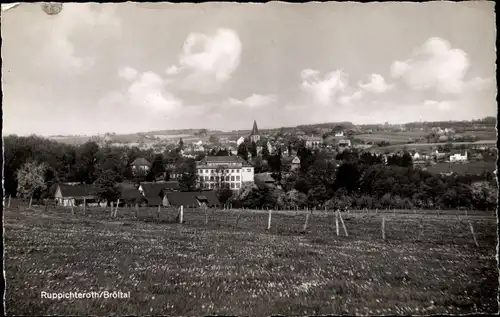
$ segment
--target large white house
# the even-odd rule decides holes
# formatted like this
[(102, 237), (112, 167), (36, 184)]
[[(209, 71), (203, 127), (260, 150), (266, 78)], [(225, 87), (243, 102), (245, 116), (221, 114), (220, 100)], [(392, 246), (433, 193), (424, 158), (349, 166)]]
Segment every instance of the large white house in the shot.
[(245, 183), (254, 183), (254, 167), (240, 157), (238, 156), (208, 156), (197, 163), (197, 167), (198, 181), (201, 188), (206, 189), (215, 189), (223, 187), (229, 188), (233, 190), (240, 190)]

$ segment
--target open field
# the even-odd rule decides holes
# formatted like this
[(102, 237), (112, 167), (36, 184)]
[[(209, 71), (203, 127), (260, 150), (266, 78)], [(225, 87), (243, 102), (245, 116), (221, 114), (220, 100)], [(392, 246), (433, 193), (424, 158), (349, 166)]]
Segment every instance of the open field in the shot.
[(417, 140), (425, 137), (426, 133), (422, 132), (377, 132), (370, 134), (364, 134), (356, 135), (355, 138), (362, 140), (370, 141), (375, 142), (386, 141), (390, 143), (405, 143), (412, 139)]
[(430, 172), (435, 174), (442, 173), (447, 173), (451, 171), (457, 174), (465, 174), (467, 173), (473, 175), (478, 175), (484, 172), (493, 172), (496, 168), (496, 162), (478, 161), (475, 161), (467, 163), (438, 163), (434, 165), (430, 166), (425, 169)]
[[(317, 212), (312, 215), (306, 233), (301, 233), (306, 214), (287, 211), (273, 213), (271, 231), (266, 230), (268, 215), (266, 211), (248, 212), (226, 211), (210, 211), (206, 226), (204, 211), (185, 209), (183, 225), (175, 223), (176, 211), (165, 208), (156, 219), (156, 208), (139, 209), (139, 219), (135, 219), (133, 210), (125, 208), (118, 211), (118, 218), (109, 218), (109, 209), (89, 209), (85, 215), (77, 208), (72, 216), (68, 210), (52, 209), (44, 212), (42, 206), (29, 210), (21, 205), (4, 211), (5, 237), (6, 306), (8, 315), (90, 314), (101, 315), (119, 314), (144, 315), (205, 315), (209, 314), (266, 316), (271, 314), (298, 315), (331, 314), (436, 314), (485, 312), (496, 313), (498, 309), (497, 295), (498, 277), (496, 254), (496, 218), (490, 213), (469, 212), (467, 218), (446, 210), (442, 216), (408, 212), (385, 212), (386, 241), (381, 238), (381, 214), (361, 212), (343, 213), (349, 236), (336, 235), (334, 218), (331, 213)], [(40, 299), (40, 292), (68, 292), (77, 290), (84, 292), (101, 290), (131, 292), (131, 299)], [(479, 247), (474, 245), (468, 221), (473, 224)]]
[[(382, 147), (374, 148), (376, 150), (380, 152), (390, 151), (403, 150), (405, 147), (408, 151), (413, 149), (422, 151), (423, 150), (431, 150), (439, 146), (443, 146), (448, 144), (444, 142), (442, 143), (421, 143), (403, 144), (399, 144)], [(467, 142), (449, 142), (455, 146), (462, 145), (493, 145), (497, 143), (497, 140), (481, 140), (483, 141)]]

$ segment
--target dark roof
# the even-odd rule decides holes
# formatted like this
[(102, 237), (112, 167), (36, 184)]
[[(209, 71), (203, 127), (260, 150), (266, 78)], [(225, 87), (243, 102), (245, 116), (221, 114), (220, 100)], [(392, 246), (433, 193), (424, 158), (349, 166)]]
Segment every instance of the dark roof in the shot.
[(216, 163), (221, 164), (228, 163), (226, 164), (236, 163), (240, 163), (244, 166), (249, 166), (249, 163), (241, 158), (242, 157), (234, 155), (232, 156), (207, 156), (197, 163), (200, 165), (204, 165), (208, 163)]
[(64, 184), (60, 184), (58, 185), (61, 191), (62, 196), (65, 197), (84, 197), (95, 196), (97, 191), (98, 187), (94, 185), (83, 184), (73, 185)]
[(143, 196), (141, 194), (138, 190), (136, 185), (135, 184), (125, 183), (119, 183), (118, 185), (118, 189), (120, 193), (120, 198), (129, 201), (134, 201), (138, 202), (142, 200)]
[(158, 196), (159, 197), (146, 197), (147, 205), (150, 206), (158, 206), (163, 204), (163, 198)]
[(179, 185), (178, 181), (167, 181), (165, 182), (152, 182), (154, 183), (145, 182), (140, 184), (144, 192), (144, 196), (149, 197), (160, 197), (161, 192), (164, 191), (175, 190), (179, 189)]
[(148, 166), (152, 165), (144, 158), (141, 157), (137, 158), (131, 163), (131, 165), (136, 166)]
[(275, 181), (273, 177), (267, 173), (259, 173), (254, 175), (254, 179), (256, 182), (258, 181), (266, 183), (274, 183)]
[(199, 201), (207, 201), (209, 205), (218, 205), (219, 203), (216, 193), (213, 191), (205, 191), (201, 192), (175, 192), (167, 193), (167, 198), (170, 204), (174, 206), (197, 206)]
[(257, 126), (256, 120), (254, 120), (252, 131), (250, 135), (250, 136), (255, 135), (259, 135), (259, 132)]

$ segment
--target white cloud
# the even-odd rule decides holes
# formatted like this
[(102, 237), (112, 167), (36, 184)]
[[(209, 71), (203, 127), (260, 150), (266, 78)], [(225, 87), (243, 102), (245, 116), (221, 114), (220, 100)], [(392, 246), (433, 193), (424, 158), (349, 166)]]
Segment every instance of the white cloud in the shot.
[(385, 80), (381, 75), (377, 74), (372, 74), (371, 76), (371, 80), (368, 84), (364, 84), (360, 82), (358, 84), (359, 87), (369, 92), (374, 93), (383, 93), (393, 88), (395, 86), (387, 84)]
[(326, 74), (322, 80), (319, 76), (319, 71), (310, 69), (306, 69), (301, 72), (302, 82), (301, 89), (312, 96), (315, 101), (322, 105), (327, 105), (331, 103), (337, 92), (344, 91), (347, 86), (348, 82), (347, 74), (340, 70), (333, 71)]
[(414, 50), (412, 57), (404, 62), (396, 61), (392, 64), (391, 73), (394, 78), (400, 78), (412, 89), (421, 91), (426, 90), (435, 90), (440, 93), (461, 93), (464, 85), (463, 80), (466, 73), (469, 67), (469, 62), (466, 53), (459, 49), (452, 49), (450, 43), (440, 38), (435, 37), (429, 39), (421, 46)]
[(80, 56), (76, 51), (71, 39), (74, 32), (78, 29), (99, 26), (108, 26), (109, 28), (101, 28), (100, 32), (110, 31), (113, 34), (120, 29), (120, 22), (114, 13), (115, 7), (106, 5), (99, 5), (99, 10), (94, 10), (92, 4), (85, 4), (65, 3), (62, 11), (48, 21), (46, 27), (35, 27), (36, 31), (46, 38), (45, 44), (38, 56), (38, 64), (42, 67), (59, 67), (63, 72), (72, 71), (80, 72), (91, 68), (95, 63), (94, 59), (89, 56)]
[(453, 104), (449, 101), (441, 101), (429, 100), (425, 100), (424, 103), (425, 106), (429, 106), (434, 107), (439, 110), (442, 111), (447, 111), (451, 109), (452, 105)]
[(183, 103), (170, 93), (165, 90), (166, 83), (162, 77), (152, 72), (145, 72), (138, 77), (128, 88), (128, 97), (132, 105), (144, 107), (151, 110), (171, 113), (179, 109), (182, 104)]
[(358, 91), (350, 95), (346, 95), (339, 98), (338, 101), (340, 104), (345, 106), (350, 105), (361, 100), (363, 97), (363, 93), (362, 91)]
[(239, 100), (234, 98), (229, 98), (227, 102), (229, 105), (238, 106), (246, 106), (250, 108), (259, 108), (263, 107), (268, 106), (275, 103), (277, 101), (277, 97), (274, 95), (266, 95), (252, 94), (252, 95), (243, 100)]
[(123, 67), (121, 67), (118, 72), (118, 75), (123, 78), (129, 81), (130, 81), (134, 80), (137, 76), (138, 75), (138, 71), (131, 67), (127, 66)]
[(493, 78), (485, 78), (477, 77), (470, 80), (465, 84), (467, 89), (471, 91), (479, 91), (484, 90), (489, 88), (493, 88), (495, 87)]
[(191, 33), (184, 42), (182, 51), (179, 57), (179, 65), (172, 66), (166, 70), (167, 74), (175, 74), (182, 70), (188, 73), (182, 85), (182, 88), (189, 90), (196, 90), (199, 92), (209, 93), (217, 90), (222, 84), (230, 79), (233, 72), (237, 69), (240, 64), (240, 58), (242, 47), (241, 42), (237, 33), (230, 29), (221, 28), (216, 31), (215, 35), (211, 36), (199, 33)]
[(181, 68), (175, 65), (173, 65), (171, 66), (165, 70), (165, 73), (168, 75), (174, 75), (179, 73), (181, 69)]

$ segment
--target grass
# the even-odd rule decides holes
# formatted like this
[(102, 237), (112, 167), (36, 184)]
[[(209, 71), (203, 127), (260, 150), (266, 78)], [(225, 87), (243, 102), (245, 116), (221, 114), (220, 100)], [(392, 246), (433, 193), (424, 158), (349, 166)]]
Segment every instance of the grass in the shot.
[(358, 139), (375, 142), (386, 141), (390, 143), (406, 143), (410, 140), (418, 140), (425, 137), (426, 134), (422, 132), (377, 132), (370, 134), (362, 134), (354, 136)]
[[(138, 221), (131, 210), (121, 209), (117, 218), (109, 218), (109, 209), (89, 209), (85, 215), (78, 209), (73, 217), (68, 210), (57, 209), (45, 211), (20, 207), (4, 211), (5, 241), (6, 310), (8, 315), (206, 315), (210, 314), (266, 316), (273, 314), (292, 315), (337, 314), (448, 314), (452, 313), (497, 312), (498, 272), (496, 258), (496, 219), (479, 214), (467, 217), (402, 214), (386, 214), (386, 241), (381, 240), (381, 215), (357, 213), (343, 214), (349, 236), (336, 236), (334, 216), (325, 212), (313, 214), (306, 233), (301, 233), (305, 218), (304, 213), (277, 212), (272, 215), (272, 229), (266, 231), (268, 212), (243, 212), (236, 228), (238, 212), (210, 211), (209, 225), (204, 224), (205, 216), (202, 211), (187, 209), (184, 214), (185, 224), (175, 224), (176, 211), (165, 208), (157, 220), (156, 208), (140, 209)], [(84, 292), (101, 290), (131, 292), (131, 299), (98, 299), (52, 300), (40, 298), (40, 292), (68, 292), (77, 290)], [(467, 220), (472, 220), (480, 248), (474, 247)], [(420, 218), (424, 219), (424, 235), (418, 240)]]
[(467, 173), (473, 175), (478, 175), (484, 172), (493, 172), (496, 168), (496, 162), (478, 161), (474, 161), (463, 164), (451, 163), (438, 163), (434, 165), (427, 167), (427, 171), (437, 174), (440, 173), (447, 173), (451, 171), (458, 174), (465, 174)]

